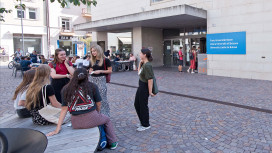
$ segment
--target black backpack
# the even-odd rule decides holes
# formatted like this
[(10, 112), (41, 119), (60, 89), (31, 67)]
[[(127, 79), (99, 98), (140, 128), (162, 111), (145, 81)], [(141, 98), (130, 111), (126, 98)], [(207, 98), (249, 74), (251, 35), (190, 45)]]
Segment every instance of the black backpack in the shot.
[(191, 53), (190, 51), (189, 56), (190, 60), (193, 60), (194, 58), (192, 51)]

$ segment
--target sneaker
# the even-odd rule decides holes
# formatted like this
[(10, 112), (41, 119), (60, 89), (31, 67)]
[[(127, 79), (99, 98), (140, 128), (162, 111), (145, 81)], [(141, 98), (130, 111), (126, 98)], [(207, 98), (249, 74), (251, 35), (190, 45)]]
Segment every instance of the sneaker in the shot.
[(137, 128), (142, 127), (142, 125), (140, 123), (136, 125)]
[(137, 132), (138, 130), (140, 132), (151, 128), (151, 126), (146, 127), (140, 126), (142, 127), (137, 128)]
[(111, 144), (110, 149), (113, 150), (117, 148), (118, 144), (118, 142), (115, 142)]
[(193, 70), (191, 73), (195, 73)]
[(190, 69), (188, 69), (187, 72), (190, 73)]

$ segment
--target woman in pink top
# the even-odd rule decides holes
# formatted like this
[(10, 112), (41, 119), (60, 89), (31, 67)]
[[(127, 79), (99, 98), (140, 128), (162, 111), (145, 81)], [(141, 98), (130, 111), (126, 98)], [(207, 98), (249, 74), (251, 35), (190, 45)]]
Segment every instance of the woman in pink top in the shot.
[(51, 84), (53, 86), (57, 100), (57, 101), (62, 102), (61, 97), (61, 91), (64, 86), (70, 81), (70, 79), (74, 72), (74, 68), (72, 67), (72, 63), (66, 59), (66, 53), (63, 49), (59, 48), (55, 50), (55, 54), (54, 59), (49, 65), (51, 68), (51, 74), (50, 74), (52, 79)]
[(179, 57), (179, 64), (178, 68), (179, 72), (182, 72), (183, 59), (183, 55), (182, 48), (181, 46), (180, 49), (178, 53)]

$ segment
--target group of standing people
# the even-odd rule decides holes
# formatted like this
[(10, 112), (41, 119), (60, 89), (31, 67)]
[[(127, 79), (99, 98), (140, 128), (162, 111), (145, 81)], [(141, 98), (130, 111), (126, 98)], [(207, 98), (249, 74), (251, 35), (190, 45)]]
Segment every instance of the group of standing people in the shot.
[[(195, 73), (195, 70), (197, 70), (197, 55), (200, 49), (199, 50), (199, 47), (197, 51), (195, 46), (193, 46), (191, 50), (190, 50), (188, 54), (189, 54), (190, 65), (187, 71), (189, 73)], [(184, 47), (180, 47), (180, 49), (178, 53), (179, 58), (178, 69), (179, 72), (184, 72), (182, 71), (183, 63), (183, 52), (182, 48)]]

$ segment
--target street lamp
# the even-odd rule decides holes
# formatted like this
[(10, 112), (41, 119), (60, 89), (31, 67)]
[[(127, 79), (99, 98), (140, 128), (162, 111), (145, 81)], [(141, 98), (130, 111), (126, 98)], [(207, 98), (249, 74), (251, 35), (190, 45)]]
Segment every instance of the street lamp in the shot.
[(21, 22), (22, 36), (22, 47), (23, 55), (25, 55), (24, 48), (24, 41), (23, 28), (23, 22), (22, 15), (23, 17), (22, 8), (23, 10), (22, 5), (22, 0), (20, 0), (20, 4), (21, 16)]

